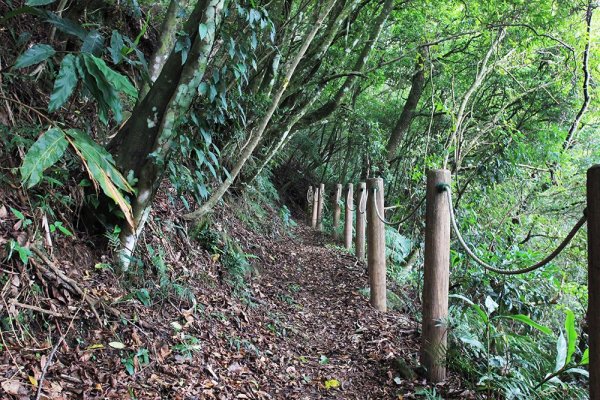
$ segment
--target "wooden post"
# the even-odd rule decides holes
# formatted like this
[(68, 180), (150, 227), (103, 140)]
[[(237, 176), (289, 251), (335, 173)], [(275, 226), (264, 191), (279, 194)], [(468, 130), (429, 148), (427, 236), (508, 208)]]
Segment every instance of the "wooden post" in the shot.
[(386, 312), (386, 267), (385, 244), (385, 228), (384, 224), (378, 217), (376, 208), (376, 203), (380, 213), (383, 213), (384, 205), (383, 178), (369, 178), (367, 182), (368, 197), (367, 202), (367, 231), (368, 253), (368, 263), (370, 290), (370, 302), (373, 307), (380, 311)]
[(341, 211), (340, 207), (340, 203), (342, 192), (342, 185), (337, 183), (336, 187), (336, 191), (334, 199), (334, 218), (333, 223), (334, 237), (336, 240), (339, 236), (338, 230), (340, 222)]
[(312, 208), (314, 200), (314, 194), (313, 187), (314, 186), (310, 185), (307, 192), (307, 196), (306, 215), (306, 222), (310, 227), (312, 220)]
[(323, 231), (323, 211), (325, 186), (322, 182), (319, 187), (318, 209), (317, 210), (317, 228), (319, 231)]
[(588, 322), (589, 344), (589, 366), (590, 400), (600, 400), (600, 163), (591, 167), (587, 172), (587, 213), (588, 235), (588, 308), (587, 314)]
[(426, 368), (429, 381), (435, 383), (445, 380), (446, 376), (446, 365), (447, 329), (446, 322), (448, 314), (449, 267), (450, 259), (450, 217), (447, 196), (439, 185), (444, 184), (450, 184), (450, 170), (430, 170), (427, 175), (425, 246), (423, 300), (423, 312), (421, 354), (421, 362)]
[(367, 200), (362, 197), (366, 195), (366, 182), (360, 182), (358, 186), (357, 200), (355, 208), (356, 210), (356, 222), (355, 245), (355, 255), (360, 261), (364, 261), (365, 257), (365, 240), (366, 218), (366, 213), (361, 214), (360, 212), (361, 200), (363, 200), (362, 206), (365, 207), (366, 205), (364, 202)]
[(317, 227), (318, 215), (318, 206), (319, 194), (319, 190), (317, 186), (315, 186), (314, 191), (313, 197), (312, 212), (312, 218), (311, 225), (312, 229)]
[(347, 186), (346, 201), (345, 213), (344, 236), (344, 245), (347, 250), (350, 250), (352, 245), (352, 232), (353, 220), (351, 208), (353, 208), (353, 184), (349, 182)]

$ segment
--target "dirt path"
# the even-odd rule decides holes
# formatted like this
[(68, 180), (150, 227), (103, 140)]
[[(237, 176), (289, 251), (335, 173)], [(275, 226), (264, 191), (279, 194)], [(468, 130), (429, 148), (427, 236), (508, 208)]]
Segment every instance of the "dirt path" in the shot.
[[(394, 367), (394, 359), (415, 357), (418, 346), (414, 322), (398, 312), (379, 313), (370, 307), (366, 297), (358, 291), (368, 286), (366, 267), (352, 256), (324, 247), (325, 238), (309, 229), (300, 227), (296, 231), (297, 239), (288, 239), (269, 246), (269, 254), (263, 254), (261, 258), (270, 260), (253, 289), (272, 306), (265, 316), (276, 321), (272, 327), (278, 338), (272, 351), (279, 367), (278, 380), (269, 382), (268, 392), (276, 398), (314, 399), (319, 398), (362, 399), (397, 399), (400, 392), (412, 392), (413, 382), (406, 381)], [(339, 383), (339, 388), (325, 389)]]
[(95, 271), (94, 266), (81, 266), (62, 259), (62, 268), (85, 284), (86, 288), (132, 317), (129, 321), (117, 320), (102, 312), (105, 324), (100, 327), (89, 310), (67, 306), (54, 299), (40, 299), (42, 307), (51, 304), (66, 313), (77, 313), (78, 319), (47, 320), (52, 331), (39, 329), (39, 334), (16, 341), (5, 335), (4, 347), (0, 355), (0, 382), (12, 399), (29, 399), (37, 392), (36, 384), (51, 348), (63, 332), (70, 332), (56, 353), (43, 382), (44, 392), (52, 399), (282, 399), (414, 399), (415, 387), (425, 384), (421, 378), (408, 379), (400, 373), (394, 359), (416, 360), (419, 345), (415, 322), (399, 312), (380, 313), (371, 308), (360, 290), (368, 287), (365, 265), (342, 251), (325, 246), (332, 240), (304, 227), (295, 228), (293, 237), (279, 235), (274, 238), (253, 232), (234, 219), (229, 219), (227, 229), (254, 258), (253, 263), (259, 271), (242, 293), (232, 295), (230, 287), (223, 283), (222, 268), (209, 251), (197, 250), (177, 265), (176, 245), (171, 248), (175, 261), (167, 261), (182, 284), (195, 290), (196, 306), (191, 308), (171, 297), (151, 292), (150, 304), (143, 304), (130, 294), (137, 290), (131, 283), (119, 284), (109, 270)]

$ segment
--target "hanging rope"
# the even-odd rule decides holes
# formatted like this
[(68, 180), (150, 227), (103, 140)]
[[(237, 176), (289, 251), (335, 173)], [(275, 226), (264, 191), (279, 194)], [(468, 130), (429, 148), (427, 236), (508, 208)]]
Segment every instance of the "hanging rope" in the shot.
[(585, 209), (584, 214), (577, 222), (565, 238), (554, 251), (542, 260), (528, 267), (514, 270), (505, 270), (494, 267), (488, 264), (476, 256), (472, 250), (467, 245), (459, 231), (454, 212), (450, 187), (446, 184), (438, 185), (438, 191), (446, 191), (449, 206), (451, 223), (458, 241), (467, 254), (479, 265), (488, 270), (499, 274), (508, 275), (514, 275), (527, 273), (540, 268), (546, 265), (562, 252), (586, 221)]
[[(366, 210), (366, 201), (363, 200), (365, 200), (367, 196), (365, 192), (365, 190), (361, 189), (361, 195), (358, 206), (358, 210), (360, 214), (365, 214)], [(364, 202), (364, 208), (363, 210), (362, 205)]]
[(356, 209), (356, 207), (352, 208), (349, 204), (349, 191), (347, 191), (346, 195), (346, 199), (345, 204), (346, 202), (346, 207), (352, 212), (354, 212)]
[(308, 204), (312, 204), (314, 197), (313, 192), (310, 188), (307, 192), (306, 196), (307, 202)]
[[(374, 202), (375, 204), (376, 213), (381, 222), (382, 222), (387, 225), (393, 226), (397, 226), (402, 224), (411, 218), (418, 210), (425, 200), (426, 197), (423, 197), (419, 202), (415, 208), (404, 218), (401, 220), (396, 222), (392, 222), (385, 220), (385, 217), (381, 215), (376, 198)], [(377, 188), (373, 188), (375, 193), (377, 190)]]

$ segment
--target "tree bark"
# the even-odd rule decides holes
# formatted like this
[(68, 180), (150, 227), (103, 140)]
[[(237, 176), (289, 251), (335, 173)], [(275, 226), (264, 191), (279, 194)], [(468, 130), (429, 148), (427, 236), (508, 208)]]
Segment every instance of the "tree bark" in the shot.
[(423, 64), (425, 56), (424, 52), (422, 49), (418, 54), (416, 65), (416, 71), (412, 78), (410, 91), (399, 118), (390, 136), (387, 146), (387, 158), (388, 162), (394, 159), (398, 148), (410, 126), (415, 111), (422, 94), (424, 86), (424, 68)]
[(142, 100), (148, 92), (151, 86), (158, 78), (164, 66), (175, 43), (176, 34), (178, 27), (177, 18), (177, 14), (179, 7), (180, 0), (171, 0), (161, 25), (160, 37), (157, 48), (151, 58), (150, 64), (148, 68), (149, 78), (149, 82), (145, 80), (140, 90), (140, 93), (138, 99)]
[[(108, 146), (114, 152), (118, 165), (126, 176), (131, 170), (138, 181), (136, 185), (137, 194), (131, 203), (135, 226), (123, 225), (120, 236), (121, 242), (120, 259), (121, 269), (127, 270), (138, 240), (150, 211), (151, 205), (170, 154), (171, 145), (176, 132), (178, 117), (187, 111), (197, 94), (197, 89), (204, 76), (223, 12), (224, 0), (199, 1), (186, 25), (186, 31), (189, 35), (192, 43), (187, 62), (182, 66), (179, 53), (172, 52), (159, 77), (146, 96), (134, 110), (133, 116)], [(203, 39), (197, 34), (200, 21), (210, 27), (207, 34)]]

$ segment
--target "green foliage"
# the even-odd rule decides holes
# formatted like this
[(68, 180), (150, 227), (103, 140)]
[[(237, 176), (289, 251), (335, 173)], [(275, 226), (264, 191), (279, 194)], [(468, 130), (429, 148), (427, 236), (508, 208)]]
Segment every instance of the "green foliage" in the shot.
[(39, 183), (42, 178), (43, 171), (55, 164), (61, 158), (69, 143), (66, 138), (64, 132), (57, 128), (50, 128), (48, 131), (44, 132), (34, 144), (30, 148), (23, 159), (23, 163), (20, 169), (22, 182), (26, 188), (30, 188)]
[(59, 72), (54, 84), (53, 90), (50, 96), (50, 100), (48, 106), (48, 111), (51, 112), (57, 111), (61, 106), (65, 104), (73, 92), (73, 91), (77, 85), (78, 80), (76, 70), (76, 57), (71, 54), (67, 54), (61, 62)]
[[(481, 306), (460, 295), (454, 295), (450, 297), (462, 300), (470, 307), (466, 310), (459, 305), (452, 306), (451, 313), (455, 318), (450, 320), (455, 325), (451, 335), (452, 345), (456, 348), (450, 350), (452, 366), (477, 379), (477, 386), (489, 393), (500, 393), (506, 398), (558, 396), (565, 388), (574, 398), (581, 396), (578, 379), (567, 373), (569, 369), (586, 377), (588, 373), (579, 368), (586, 363), (583, 354), (579, 363), (572, 362), (572, 357), (575, 352), (578, 337), (575, 327), (573, 311), (566, 310), (565, 326), (566, 338), (561, 329), (556, 336), (551, 329), (536, 322), (526, 315), (498, 314), (499, 305), (489, 296), (485, 299), (485, 305)], [(552, 358), (552, 347), (556, 348), (556, 358)], [(518, 326), (510, 322), (518, 322)], [(461, 353), (456, 353), (459, 348)]]
[(291, 217), (291, 213), (289, 209), (284, 205), (280, 210), (279, 214), (283, 222), (284, 226), (289, 227), (293, 227), (297, 226), (297, 224)]
[(52, 46), (45, 44), (36, 44), (27, 50), (17, 59), (15, 63), (14, 68), (19, 69), (28, 67), (33, 65), (38, 64), (48, 59), (56, 54), (56, 52)]
[(20, 260), (23, 264), (27, 265), (30, 258), (32, 254), (28, 248), (21, 246), (17, 241), (10, 239), (7, 244), (8, 248), (8, 253), (6, 259), (11, 260), (16, 253)]
[(69, 144), (77, 155), (88, 173), (94, 185), (101, 188), (104, 194), (115, 201), (128, 223), (133, 224), (132, 209), (123, 193), (133, 193), (133, 189), (125, 178), (119, 172), (111, 155), (102, 147), (95, 142), (86, 134), (74, 129), (63, 130), (57, 127), (50, 127), (27, 151), (20, 169), (22, 184), (29, 189), (41, 181), (43, 172), (60, 160)]
[[(166, 264), (165, 259), (164, 250), (160, 247), (156, 250), (151, 246), (147, 244), (147, 249), (152, 265), (155, 269), (157, 276), (161, 296), (165, 297), (172, 294), (180, 300), (185, 301), (191, 304), (195, 304), (196, 302), (195, 296), (191, 289), (180, 282), (181, 277), (178, 276), (172, 272), (170, 267)], [(173, 278), (172, 275), (176, 275)]]
[(27, 0), (25, 4), (28, 6), (38, 6), (47, 5), (55, 2), (57, 0)]
[(213, 253), (214, 259), (220, 260), (221, 264), (224, 268), (226, 275), (226, 280), (232, 287), (236, 293), (242, 293), (247, 283), (247, 279), (251, 273), (253, 269), (249, 261), (253, 256), (244, 252), (236, 241), (230, 237), (227, 233), (218, 231), (212, 228), (210, 222), (207, 221), (197, 226), (192, 238), (199, 241), (205, 249)]
[(130, 353), (127, 358), (122, 358), (121, 361), (126, 371), (129, 375), (133, 375), (137, 372), (136, 370), (136, 366), (143, 367), (149, 364), (150, 362), (149, 352), (147, 348), (140, 348), (134, 353)]

